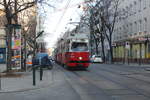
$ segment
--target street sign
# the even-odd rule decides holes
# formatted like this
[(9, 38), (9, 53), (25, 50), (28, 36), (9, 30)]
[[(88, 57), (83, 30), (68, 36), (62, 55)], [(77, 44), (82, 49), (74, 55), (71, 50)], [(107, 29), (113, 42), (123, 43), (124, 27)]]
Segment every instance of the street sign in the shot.
[(112, 45), (113, 47), (116, 46), (116, 43), (113, 43)]
[(128, 43), (127, 41), (125, 46), (128, 50), (130, 47), (130, 46), (129, 42)]

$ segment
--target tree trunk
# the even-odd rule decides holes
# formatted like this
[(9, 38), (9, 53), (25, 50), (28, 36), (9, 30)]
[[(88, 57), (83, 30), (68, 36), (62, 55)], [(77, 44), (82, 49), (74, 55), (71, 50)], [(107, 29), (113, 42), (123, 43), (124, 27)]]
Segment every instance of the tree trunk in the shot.
[(111, 38), (109, 42), (110, 55), (110, 63), (113, 63), (113, 49), (111, 44), (112, 44)]
[(101, 34), (101, 41), (102, 53), (104, 63), (105, 61), (105, 55), (104, 44), (104, 40)]
[(25, 34), (24, 43), (24, 68), (26, 71), (27, 67), (26, 69), (26, 63), (27, 53), (26, 49), (27, 51), (26, 46), (26, 36)]
[(9, 72), (10, 71), (12, 66), (11, 67), (12, 54), (12, 45), (11, 47), (12, 39), (12, 27), (8, 26), (6, 27), (7, 29), (6, 28), (7, 40), (7, 72)]
[(96, 48), (96, 55), (98, 55), (98, 42), (99, 41), (95, 40), (96, 44), (95, 42)]
[(24, 70), (24, 51), (25, 51), (23, 47), (22, 49), (22, 47), (24, 44), (23, 45), (24, 41), (23, 43), (24, 40), (22, 36), (21, 35), (21, 52), (20, 50), (21, 54), (21, 70)]

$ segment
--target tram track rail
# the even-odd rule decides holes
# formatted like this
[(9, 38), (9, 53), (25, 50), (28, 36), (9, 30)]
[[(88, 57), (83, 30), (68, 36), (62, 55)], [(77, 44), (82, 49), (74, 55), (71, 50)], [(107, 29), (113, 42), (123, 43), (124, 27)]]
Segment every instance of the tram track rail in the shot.
[[(117, 69), (114, 69), (118, 71), (115, 71), (107, 69), (101, 67), (100, 70), (102, 69), (104, 71), (117, 74), (117, 75), (121, 75), (121, 76), (129, 78), (134, 79), (141, 82), (148, 84), (150, 84), (150, 82), (140, 79), (133, 77), (130, 76), (132, 75), (140, 75), (140, 73), (130, 71), (129, 73), (124, 73), (124, 71), (121, 71)], [(143, 76), (145, 76), (144, 74)]]
[[(100, 91), (102, 91), (100, 93), (104, 94), (106, 96), (108, 96), (106, 97), (110, 99), (108, 100), (114, 100), (109, 94), (105, 93), (103, 89), (100, 88), (96, 85), (87, 79), (83, 78), (81, 78), (82, 76), (76, 72), (74, 71), (67, 70), (61, 67), (59, 67), (60, 71), (61, 69), (62, 71), (67, 78), (71, 79), (74, 78), (70, 76), (70, 74), (73, 75), (80, 80), (87, 82), (86, 83), (94, 88), (96, 88)], [(70, 84), (71, 85), (72, 85), (68, 80), (67, 80)], [(86, 72), (90, 72), (87, 70), (87, 71), (85, 70)], [(81, 93), (80, 95), (82, 95)], [(91, 99), (90, 98), (90, 100), (91, 100)]]
[[(127, 89), (137, 93), (137, 94), (142, 95), (150, 99), (150, 95), (147, 94), (150, 94), (149, 92), (145, 91), (142, 89), (136, 89), (130, 86), (126, 86), (128, 85), (122, 83), (117, 80), (115, 80), (102, 74), (99, 73), (101, 72), (97, 72), (92, 70), (93, 71), (89, 71), (92, 72), (100, 76), (101, 76), (106, 79), (117, 84), (118, 84), (123, 87)], [(143, 80), (139, 80), (135, 78), (133, 78), (123, 75), (120, 76), (120, 74), (116, 72), (108, 70), (109, 69), (99, 68), (98, 67), (99, 70), (104, 71), (108, 73), (109, 71), (109, 73), (119, 75), (117, 76), (128, 78), (137, 80), (141, 82)], [(148, 84), (149, 84), (149, 82), (145, 82)], [(141, 92), (143, 92), (147, 93), (145, 94)]]
[[(115, 80), (110, 77), (106, 76), (98, 71), (98, 72), (94, 70), (86, 70), (85, 72), (94, 74), (99, 76), (107, 80), (120, 86), (127, 90), (131, 91), (135, 93), (137, 94), (135, 95), (140, 95), (150, 99), (150, 95), (147, 94), (150, 94), (149, 92), (142, 90), (144, 89), (137, 89), (134, 87), (129, 86), (125, 83), (122, 83), (118, 81), (120, 80)], [(80, 79), (87, 82), (87, 83), (96, 88), (100, 90), (101, 92), (102, 90), (104, 94), (110, 97), (111, 97), (111, 95), (106, 93), (105, 90), (106, 89), (103, 89), (98, 86), (87, 77), (85, 75), (81, 75), (81, 73), (77, 71), (70, 71), (63, 69), (65, 68), (59, 67), (63, 72), (67, 78), (73, 78), (68, 74), (72, 74), (74, 75)], [(113, 71), (103, 68), (99, 67), (101, 68), (97, 68), (101, 71), (102, 71), (116, 75), (121, 75), (118, 77), (123, 77), (132, 79), (132, 78), (127, 76), (126, 75), (122, 75), (118, 72)], [(138, 81), (142, 81), (135, 78), (133, 78), (134, 79)], [(149, 82), (145, 82), (148, 84), (149, 84)], [(85, 78), (80, 78), (83, 77)], [(142, 92), (144, 91), (144, 93)]]

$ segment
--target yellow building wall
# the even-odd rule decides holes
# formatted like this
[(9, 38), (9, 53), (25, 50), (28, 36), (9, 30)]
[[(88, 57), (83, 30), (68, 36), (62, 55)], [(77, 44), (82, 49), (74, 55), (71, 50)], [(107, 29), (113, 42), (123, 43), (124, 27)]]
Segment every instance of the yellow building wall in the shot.
[(137, 51), (138, 49), (138, 45), (137, 44), (133, 44), (132, 49), (132, 57), (133, 59), (137, 58), (137, 53), (138, 55)]
[[(132, 49), (131, 47), (127, 53), (127, 49), (123, 46), (119, 46), (115, 47), (114, 52), (115, 53), (114, 58), (127, 58), (125, 57), (135, 59), (140, 59), (140, 51), (141, 53), (141, 57), (142, 59), (149, 58), (150, 58), (150, 43), (149, 45), (145, 45), (145, 43), (140, 44), (132, 44)], [(141, 52), (140, 50), (140, 46), (141, 44)], [(129, 55), (127, 55), (128, 52)]]
[(124, 58), (124, 46), (118, 46), (114, 48), (114, 58)]
[(143, 42), (141, 49), (141, 55), (144, 60), (145, 57), (145, 44)]
[(147, 50), (146, 57), (149, 58), (150, 58), (150, 49), (149, 51), (150, 45), (147, 45), (147, 49), (145, 50)]

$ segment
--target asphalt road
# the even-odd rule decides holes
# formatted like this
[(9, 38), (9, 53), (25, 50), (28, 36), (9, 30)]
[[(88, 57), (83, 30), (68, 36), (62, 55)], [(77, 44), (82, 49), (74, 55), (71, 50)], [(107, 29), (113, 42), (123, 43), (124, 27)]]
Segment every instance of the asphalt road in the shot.
[(0, 100), (150, 100), (150, 71), (146, 70), (147, 68), (148, 67), (132, 66), (119, 65), (101, 64), (91, 64), (91, 66), (86, 70), (67, 70), (63, 68), (58, 65), (55, 65), (54, 69), (50, 71), (52, 73), (50, 77), (51, 77), (52, 84), (49, 86), (35, 90), (26, 91), (22, 92), (6, 93), (1, 93), (0, 96)]

